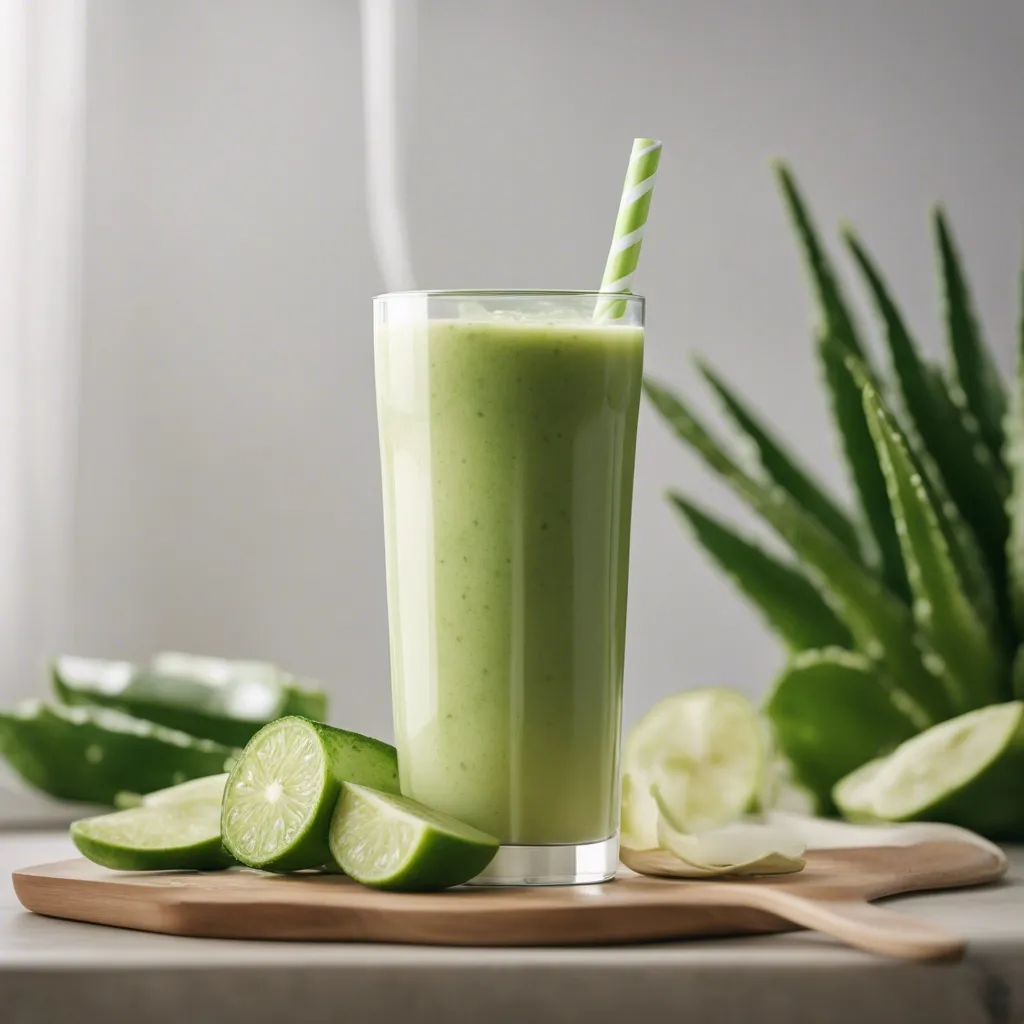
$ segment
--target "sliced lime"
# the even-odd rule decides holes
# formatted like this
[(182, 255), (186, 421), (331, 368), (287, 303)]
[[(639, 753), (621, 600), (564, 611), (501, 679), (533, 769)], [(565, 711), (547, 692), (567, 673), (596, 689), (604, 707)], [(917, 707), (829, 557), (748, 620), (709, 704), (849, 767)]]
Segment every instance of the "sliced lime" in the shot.
[(464, 883), (476, 876), (490, 863), (499, 845), (496, 838), (406, 797), (384, 793), (363, 786), (345, 783), (331, 823), (330, 850), (335, 861), (348, 876), (364, 884), (377, 888), (400, 891), (436, 891)]
[(731, 821), (755, 806), (764, 783), (770, 750), (765, 728), (754, 706), (738, 692), (710, 687), (677, 694), (656, 704), (633, 729), (625, 745), (623, 761), (622, 843), (637, 849), (649, 849), (658, 846), (658, 808), (651, 788), (656, 786), (678, 822), (688, 831), (712, 827)]
[(931, 820), (959, 825), (995, 839), (1011, 840), (1024, 838), (1024, 805), (1020, 797), (1020, 781), (1024, 776), (1024, 703), (1019, 701), (977, 709), (939, 724), (906, 741), (886, 757), (869, 762), (840, 781), (832, 794), (836, 804), (847, 818), (890, 821)]
[(125, 791), (143, 793), (230, 769), (239, 750), (177, 731), (106, 708), (51, 706), (30, 700), (7, 712), (0, 712), (0, 753), (27, 782), (59, 799), (99, 804), (112, 804), (116, 795)]
[(214, 802), (219, 809), (229, 773), (225, 773), (194, 779), (181, 784), (154, 791), (148, 794), (118, 793), (115, 799), (115, 805), (122, 810), (137, 806), (155, 806), (185, 802), (203, 801)]
[(222, 827), (225, 846), (236, 859), (247, 865), (267, 870), (286, 871), (321, 867), (330, 861), (328, 832), (342, 782), (351, 781), (398, 793), (397, 755), (393, 747), (370, 738), (297, 717), (285, 717), (266, 726), (252, 738), (229, 776), (223, 800)]
[(109, 868), (134, 871), (186, 869), (201, 870), (225, 867), (231, 862), (221, 843), (219, 802), (207, 798), (141, 806), (75, 822), (70, 826), (71, 838), (80, 852), (90, 860)]

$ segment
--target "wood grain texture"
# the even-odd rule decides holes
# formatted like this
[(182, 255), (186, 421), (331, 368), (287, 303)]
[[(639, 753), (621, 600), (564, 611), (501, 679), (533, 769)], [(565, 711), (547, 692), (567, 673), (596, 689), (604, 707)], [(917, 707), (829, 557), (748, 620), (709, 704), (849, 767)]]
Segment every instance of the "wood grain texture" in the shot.
[(703, 936), (771, 933), (802, 926), (827, 932), (848, 943), (881, 953), (915, 959), (948, 958), (962, 953), (963, 940), (943, 930), (894, 911), (869, 906), (867, 901), (903, 892), (980, 884), (1000, 878), (1006, 863), (989, 850), (956, 841), (902, 846), (811, 851), (804, 872), (771, 878), (697, 882), (659, 878), (623, 870), (615, 881), (601, 885), (504, 889), (464, 888), (437, 894), (388, 894), (364, 888), (341, 876), (309, 875), (279, 876), (239, 869), (215, 873), (116, 873), (79, 859), (25, 869), (12, 875), (17, 897), (28, 910), (49, 916), (176, 935), (226, 938), (503, 946), (608, 944)]

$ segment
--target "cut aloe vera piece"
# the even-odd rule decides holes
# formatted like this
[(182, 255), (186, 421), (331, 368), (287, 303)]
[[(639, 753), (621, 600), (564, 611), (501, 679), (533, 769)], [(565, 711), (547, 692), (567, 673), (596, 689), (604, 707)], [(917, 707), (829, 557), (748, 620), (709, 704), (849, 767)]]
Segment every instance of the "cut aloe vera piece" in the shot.
[(234, 660), (185, 654), (177, 652), (161, 652), (152, 659), (150, 667), (153, 672), (215, 686), (233, 685), (248, 679), (262, 681), (276, 675), (283, 689), (283, 702), (280, 708), (280, 716), (295, 715), (321, 722), (326, 717), (328, 704), (325, 692), (314, 684), (301, 680), (269, 663), (257, 661)]
[(296, 717), (286, 717), (267, 725), (251, 740), (231, 772), (225, 790), (222, 813), (222, 834), (226, 849), (241, 863), (266, 870), (285, 871), (318, 868), (332, 861), (329, 846), (330, 821), (344, 782), (352, 782), (388, 792), (399, 792), (396, 749), (377, 740)]
[(887, 757), (871, 762), (839, 782), (834, 791), (835, 802), (846, 817), (863, 820), (905, 821), (922, 820), (945, 822), (967, 828), (998, 841), (1024, 839), (1024, 808), (1020, 796), (1020, 781), (1024, 776), (1024, 704), (1018, 701), (978, 709), (942, 723), (906, 741)]
[(277, 667), (261, 662), (232, 662), (166, 654), (155, 661), (156, 668), (141, 669), (131, 663), (65, 656), (54, 660), (52, 667), (53, 684), (58, 697), (66, 704), (106, 706), (175, 729), (234, 746), (243, 746), (264, 724), (282, 715), (289, 701), (289, 691)]
[(38, 701), (27, 701), (0, 715), (0, 753), (28, 783), (59, 799), (97, 804), (112, 804), (120, 792), (149, 792), (192, 779), (220, 773), (232, 766), (239, 750), (101, 707), (48, 706)]
[(670, 499), (689, 524), (696, 539), (763, 616), (769, 625), (793, 651), (826, 646), (851, 646), (853, 641), (850, 632), (828, 605), (815, 587), (795, 566), (782, 562), (693, 504), (678, 495), (673, 495)]
[(723, 447), (671, 391), (647, 377), (644, 383), (646, 394), (674, 432), (703, 458), (709, 467), (723, 477), (735, 493), (763, 517), (794, 550), (832, 606), (851, 631), (859, 648), (872, 660), (885, 662), (885, 679), (921, 728), (954, 712), (942, 685), (925, 667), (915, 637), (910, 610), (812, 518), (806, 515), (781, 489), (770, 488), (745, 473)]

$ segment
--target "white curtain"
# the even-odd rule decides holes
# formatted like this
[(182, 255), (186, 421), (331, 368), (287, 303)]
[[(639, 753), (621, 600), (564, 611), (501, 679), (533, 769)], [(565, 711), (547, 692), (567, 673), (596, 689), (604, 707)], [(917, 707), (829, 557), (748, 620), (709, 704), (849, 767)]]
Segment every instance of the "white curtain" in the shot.
[[(42, 691), (41, 658), (67, 644), (70, 624), (78, 372), (79, 259), (84, 91), (85, 0), (0, 0), (0, 706)], [(0, 817), (12, 817), (10, 795), (0, 790)]]

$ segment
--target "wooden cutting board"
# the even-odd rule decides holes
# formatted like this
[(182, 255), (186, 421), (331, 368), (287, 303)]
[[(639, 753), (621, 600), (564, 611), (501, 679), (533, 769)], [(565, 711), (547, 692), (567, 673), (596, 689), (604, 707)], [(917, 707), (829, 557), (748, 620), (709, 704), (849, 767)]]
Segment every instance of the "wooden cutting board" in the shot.
[(916, 959), (953, 958), (963, 952), (964, 940), (931, 923), (870, 905), (869, 900), (910, 891), (973, 885), (993, 881), (1005, 872), (1005, 861), (997, 853), (971, 844), (953, 841), (897, 846), (810, 851), (804, 872), (773, 878), (699, 882), (652, 877), (624, 870), (615, 881), (601, 885), (499, 889), (468, 887), (437, 894), (391, 894), (364, 888), (341, 876), (311, 875), (280, 876), (238, 869), (214, 873), (115, 873), (79, 859), (25, 869), (12, 875), (16, 894), (27, 910), (48, 916), (175, 935), (240, 939), (315, 940), (499, 946), (608, 944), (717, 935), (760, 934), (808, 926), (870, 951)]

